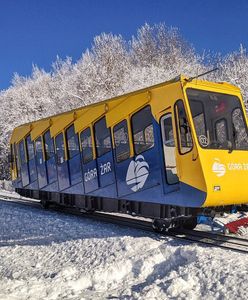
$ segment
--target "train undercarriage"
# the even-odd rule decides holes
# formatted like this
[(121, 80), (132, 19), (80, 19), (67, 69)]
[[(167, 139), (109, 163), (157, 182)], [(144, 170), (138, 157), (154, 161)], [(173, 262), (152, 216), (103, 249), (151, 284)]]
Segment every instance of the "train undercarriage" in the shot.
[[(92, 213), (95, 211), (102, 212), (121, 213), (141, 217), (153, 219), (153, 227), (155, 231), (160, 232), (165, 231), (171, 228), (177, 228), (179, 227), (187, 229), (194, 229), (197, 224), (197, 216), (205, 216), (209, 218), (214, 218), (217, 214), (221, 215), (225, 212), (231, 212), (234, 208), (233, 206), (229, 206), (209, 208), (196, 208), (184, 207), (169, 205), (153, 203), (124, 200), (83, 195), (79, 195), (33, 190), (17, 188), (16, 190), (21, 196), (40, 200), (43, 207), (47, 209), (51, 205), (63, 206), (77, 209), (85, 212)], [(243, 205), (238, 207), (239, 211), (248, 211), (248, 205)]]

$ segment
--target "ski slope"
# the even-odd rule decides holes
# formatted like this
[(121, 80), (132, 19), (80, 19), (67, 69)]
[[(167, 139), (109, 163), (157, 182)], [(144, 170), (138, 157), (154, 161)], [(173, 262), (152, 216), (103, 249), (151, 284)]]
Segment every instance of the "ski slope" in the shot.
[(4, 201), (0, 201), (0, 300), (6, 300), (71, 299), (185, 299), (248, 299), (248, 259), (247, 255), (220, 249), (205, 247), (176, 240), (167, 237), (160, 239), (154, 234), (78, 217)]

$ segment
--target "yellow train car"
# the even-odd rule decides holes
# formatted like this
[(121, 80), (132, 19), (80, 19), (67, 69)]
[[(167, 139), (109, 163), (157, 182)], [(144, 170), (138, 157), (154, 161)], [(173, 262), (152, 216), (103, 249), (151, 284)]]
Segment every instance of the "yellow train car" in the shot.
[(201, 211), (216, 208), (224, 210), (228, 209), (233, 205), (241, 205), (248, 202), (246, 187), (248, 180), (248, 151), (247, 117), (239, 88), (224, 82), (217, 83), (180, 76), (175, 79), (121, 96), (23, 125), (14, 129), (11, 139), (12, 162), (11, 167), (13, 183), (17, 191), (22, 195), (41, 199), (44, 205), (52, 203), (76, 207), (87, 210), (112, 211), (136, 214), (166, 221), (168, 226), (192, 219)]

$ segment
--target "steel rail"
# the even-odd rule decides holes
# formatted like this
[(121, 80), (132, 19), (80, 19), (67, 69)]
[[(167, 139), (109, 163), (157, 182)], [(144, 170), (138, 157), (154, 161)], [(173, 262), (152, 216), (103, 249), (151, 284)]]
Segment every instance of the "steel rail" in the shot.
[[(248, 240), (240, 237), (233, 236), (229, 236), (197, 230), (175, 229), (171, 229), (167, 231), (159, 232), (155, 232), (153, 226), (152, 221), (139, 219), (132, 216), (125, 216), (115, 215), (110, 213), (94, 212), (91, 213), (85, 212), (79, 209), (71, 208), (60, 206), (51, 206), (51, 210), (61, 213), (65, 214), (69, 214), (78, 216), (83, 217), (97, 221), (133, 228), (153, 233), (160, 238), (169, 237), (186, 241), (193, 243), (198, 243), (204, 245), (213, 247), (217, 247), (238, 252), (244, 253), (248, 253)], [(22, 198), (17, 198), (13, 199), (12, 197), (0, 195), (0, 200), (19, 204), (42, 208), (41, 203), (37, 200), (28, 199)]]
[(241, 245), (248, 247), (248, 239), (243, 238), (239, 236), (229, 235), (224, 235), (219, 233), (202, 231), (200, 230), (189, 230), (183, 229), (182, 228), (181, 233), (183, 232), (192, 234), (196, 236), (200, 236), (206, 238), (210, 238), (214, 240), (219, 241), (226, 242), (234, 244)]
[(240, 238), (241, 242), (238, 242), (239, 238), (232, 237), (230, 236), (226, 236), (219, 234), (212, 233), (194, 230), (174, 229), (172, 229), (171, 232), (173, 236), (180, 237), (186, 240), (188, 240), (207, 245), (221, 248), (238, 252), (244, 253), (248, 253), (248, 240)]

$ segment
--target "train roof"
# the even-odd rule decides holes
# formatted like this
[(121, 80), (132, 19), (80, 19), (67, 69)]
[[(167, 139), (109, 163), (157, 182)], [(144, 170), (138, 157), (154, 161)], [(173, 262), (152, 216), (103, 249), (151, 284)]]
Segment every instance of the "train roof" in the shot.
[(10, 141), (10, 143), (18, 142), (22, 139), (31, 131), (31, 135), (32, 141), (44, 132), (50, 127), (52, 137), (53, 135), (54, 137), (59, 128), (63, 128), (70, 124), (70, 123), (75, 122), (75, 128), (79, 124), (82, 116), (84, 121), (88, 119), (94, 119), (94, 117), (100, 116), (108, 112), (115, 107), (128, 98), (140, 94), (147, 93), (152, 90), (163, 86), (176, 83), (180, 83), (184, 86), (188, 85), (192, 87), (192, 85), (196, 86), (196, 85), (221, 89), (229, 90), (235, 92), (239, 91), (239, 88), (231, 84), (224, 82), (213, 82), (202, 80), (196, 78), (192, 79), (183, 75), (180, 75), (170, 80), (151, 86), (111, 98), (87, 105), (80, 107), (76, 108), (72, 110), (49, 116), (38, 120), (23, 124), (19, 126), (14, 129)]

